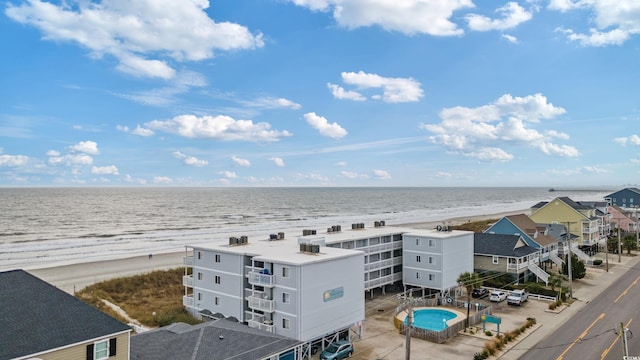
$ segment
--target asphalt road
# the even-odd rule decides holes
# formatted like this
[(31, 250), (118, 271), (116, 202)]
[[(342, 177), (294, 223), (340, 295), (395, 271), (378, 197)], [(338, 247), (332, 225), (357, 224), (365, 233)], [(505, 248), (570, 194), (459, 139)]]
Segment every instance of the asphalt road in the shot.
[(619, 335), (621, 322), (628, 328), (627, 339), (629, 360), (634, 359), (640, 360), (640, 309), (639, 305), (640, 293), (640, 264), (636, 264), (582, 309), (555, 330), (533, 348), (528, 350), (520, 359), (524, 360), (543, 359), (570, 360), (574, 359), (585, 360), (590, 359), (613, 360), (623, 359), (623, 344)]

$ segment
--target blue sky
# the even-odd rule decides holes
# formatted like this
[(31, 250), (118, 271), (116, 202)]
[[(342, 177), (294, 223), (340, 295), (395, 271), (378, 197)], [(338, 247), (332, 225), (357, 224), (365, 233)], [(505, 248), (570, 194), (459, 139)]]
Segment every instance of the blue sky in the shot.
[(0, 18), (0, 79), (0, 186), (487, 186), (616, 187), (640, 183), (640, 2), (633, 0), (564, 0), (507, 2), (459, 0), (254, 0), (25, 1), (13, 0), (4, 4)]

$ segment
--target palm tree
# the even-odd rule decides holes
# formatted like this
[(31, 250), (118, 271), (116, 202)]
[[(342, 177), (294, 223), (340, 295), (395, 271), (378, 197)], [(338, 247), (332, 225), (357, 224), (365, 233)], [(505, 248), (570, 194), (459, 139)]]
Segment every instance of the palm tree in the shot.
[(465, 288), (467, 295), (467, 310), (466, 327), (469, 327), (469, 322), (471, 302), (471, 296), (473, 289), (477, 287), (482, 285), (482, 281), (477, 273), (473, 272), (465, 272), (460, 274), (456, 282), (461, 286)]

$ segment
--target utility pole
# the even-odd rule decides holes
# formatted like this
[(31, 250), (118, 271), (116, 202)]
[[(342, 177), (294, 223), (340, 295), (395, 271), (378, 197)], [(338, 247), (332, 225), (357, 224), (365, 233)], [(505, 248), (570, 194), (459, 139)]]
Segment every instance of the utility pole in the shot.
[(625, 329), (624, 323), (620, 322), (620, 336), (622, 337), (623, 355), (623, 359), (626, 359), (628, 356), (628, 350), (627, 333), (628, 329)]
[(410, 360), (410, 338), (411, 340), (410, 332), (410, 328), (413, 322), (413, 303), (412, 294), (410, 290), (408, 299), (405, 295), (405, 301), (408, 301), (409, 304), (407, 310), (408, 313), (407, 318), (407, 323), (405, 327), (405, 360)]
[(568, 269), (569, 285), (569, 289), (570, 299), (573, 299), (572, 288), (572, 261), (571, 242), (571, 238), (570, 225), (575, 222), (567, 222), (567, 228), (568, 250)]
[(619, 225), (620, 219), (618, 219), (618, 223), (616, 224), (617, 228), (618, 246), (618, 261), (620, 264), (621, 260), (621, 247), (620, 230), (620, 223)]

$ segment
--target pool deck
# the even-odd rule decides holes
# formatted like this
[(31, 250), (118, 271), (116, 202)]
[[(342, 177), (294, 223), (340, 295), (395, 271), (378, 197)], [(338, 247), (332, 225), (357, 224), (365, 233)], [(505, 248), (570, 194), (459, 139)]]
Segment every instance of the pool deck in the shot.
[[(429, 309), (438, 310), (445, 310), (450, 312), (456, 315), (456, 317), (452, 319), (446, 321), (447, 326), (451, 326), (460, 322), (464, 322), (466, 319), (466, 315), (461, 312), (456, 309), (458, 308), (443, 306), (437, 307), (417, 307), (412, 310), (415, 312), (421, 310)], [(396, 319), (400, 321), (400, 322), (404, 322), (407, 316), (407, 312), (408, 311), (404, 310), (396, 315)]]

